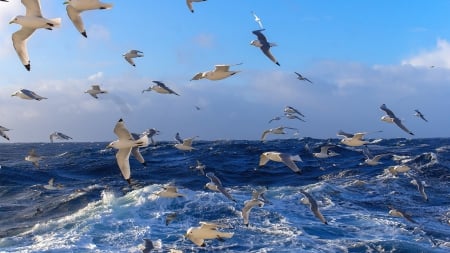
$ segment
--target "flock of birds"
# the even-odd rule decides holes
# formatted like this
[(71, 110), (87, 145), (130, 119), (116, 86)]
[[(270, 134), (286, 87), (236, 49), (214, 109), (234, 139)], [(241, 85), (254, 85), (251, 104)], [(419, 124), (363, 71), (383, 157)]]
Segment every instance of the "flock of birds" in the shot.
[[(43, 17), (39, 0), (20, 0), (26, 9), (26, 14), (14, 17), (10, 22), (21, 25), (21, 29), (12, 34), (13, 45), (21, 62), (27, 71), (31, 71), (31, 66), (26, 43), (36, 29), (46, 29), (51, 30), (60, 26), (61, 18), (48, 19)], [(152, 136), (160, 132), (155, 129), (149, 129), (140, 134), (131, 133), (127, 128), (124, 122), (121, 118), (116, 124), (113, 130), (118, 139), (110, 143), (107, 147), (117, 149), (116, 158), (117, 163), (123, 177), (128, 183), (132, 185), (129, 159), (130, 155), (136, 158), (141, 164), (146, 165), (145, 160), (140, 153), (139, 148), (145, 147), (154, 142)], [(69, 0), (64, 2), (68, 16), (81, 35), (88, 38), (81, 15), (84, 11), (100, 9), (106, 10), (111, 9), (114, 5), (96, 0)], [(205, 239), (219, 239), (232, 237), (234, 233), (222, 232), (217, 229), (226, 227), (222, 225), (201, 221), (199, 227), (192, 227), (187, 230), (185, 236), (198, 246), (205, 246)], [(259, 166), (264, 166), (270, 161), (283, 163), (294, 172), (298, 174), (303, 173), (295, 162), (302, 161), (299, 155), (288, 154), (275, 151), (271, 151), (260, 154)], [(263, 33), (264, 29), (260, 18), (253, 11), (252, 14), (260, 29), (251, 31), (258, 39), (252, 40), (250, 44), (261, 49), (262, 53), (276, 65), (281, 66), (269, 49), (277, 45), (269, 42)], [(191, 80), (207, 79), (215, 81), (227, 78), (241, 72), (237, 70), (230, 70), (230, 67), (242, 64), (242, 63), (231, 65), (215, 65), (213, 70), (196, 73)], [(253, 191), (251, 199), (245, 201), (242, 211), (244, 225), (249, 226), (249, 215), (252, 208), (260, 207), (269, 202), (264, 196), (265, 189)], [(196, 169), (211, 180), (204, 187), (221, 193), (231, 201), (236, 201), (222, 184), (220, 179), (212, 172), (204, 173), (205, 166), (198, 161)], [(336, 134), (342, 138), (341, 143), (345, 145), (355, 147), (374, 143), (364, 140), (364, 136), (368, 133), (356, 133), (352, 134), (340, 131)], [(380, 120), (397, 125), (402, 130), (409, 134), (414, 135), (390, 109), (384, 104), (379, 107), (386, 113)], [(301, 193), (305, 196), (301, 201), (309, 206), (314, 215), (323, 223), (327, 224), (326, 220), (320, 212), (316, 201), (308, 192), (301, 190)], [(194, 151), (193, 142), (197, 136), (184, 139), (177, 133), (175, 137), (176, 143), (174, 147), (183, 151)], [(278, 116), (270, 120), (269, 123), (282, 118), (295, 119), (303, 121), (305, 116), (298, 110), (290, 106), (286, 106), (283, 116)], [(163, 94), (173, 94), (179, 96), (179, 94), (160, 81), (153, 81), (153, 85), (141, 92), (153, 91)], [(40, 101), (47, 98), (26, 89), (21, 89), (11, 95), (23, 99)], [(182, 197), (174, 185), (166, 185), (157, 196), (164, 197)], [(313, 153), (314, 157), (321, 159), (339, 155), (331, 150), (333, 145), (323, 145), (319, 153)], [(124, 59), (132, 66), (136, 66), (134, 59), (144, 56), (143, 52), (134, 49), (123, 54)], [(260, 138), (263, 142), (268, 134), (285, 134), (285, 129), (298, 130), (294, 128), (282, 126), (265, 130)], [(369, 165), (377, 165), (385, 155), (372, 156), (366, 147), (363, 151), (367, 158), (364, 162)], [(107, 90), (102, 90), (99, 85), (93, 85), (84, 92), (97, 99), (99, 94), (106, 94)], [(24, 158), (38, 168), (41, 158), (34, 149)], [(392, 166), (387, 169), (391, 174), (408, 172), (409, 167), (405, 165)], [(59, 132), (50, 133), (50, 141), (59, 140), (69, 140), (73, 138)], [(423, 185), (420, 180), (413, 179), (424, 199), (427, 199)], [(194, 13), (193, 2), (201, 2), (207, 0), (185, 0), (190, 11)], [(6, 133), (9, 129), (0, 125), (0, 137), (10, 140)], [(59, 189), (61, 185), (55, 185), (54, 180), (50, 179), (47, 189)], [(407, 217), (407, 215), (393, 208), (390, 213), (397, 216)], [(297, 79), (311, 83), (313, 82), (296, 71)], [(151, 248), (151, 241), (146, 239), (144, 252), (148, 252)], [(415, 110), (415, 115), (426, 121), (425, 117), (419, 110)], [(8, 0), (0, 0), (4, 2)]]

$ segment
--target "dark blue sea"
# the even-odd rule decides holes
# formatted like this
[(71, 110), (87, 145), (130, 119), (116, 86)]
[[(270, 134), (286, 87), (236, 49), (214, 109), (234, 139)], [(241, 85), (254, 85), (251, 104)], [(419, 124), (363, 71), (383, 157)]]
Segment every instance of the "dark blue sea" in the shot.
[[(0, 143), (0, 252), (142, 252), (143, 238), (152, 239), (156, 252), (169, 252), (174, 249), (187, 252), (450, 252), (450, 138), (418, 139), (389, 139), (367, 146), (372, 154), (389, 153), (379, 166), (362, 165), (365, 158), (361, 147), (350, 147), (339, 145), (339, 139), (326, 140), (303, 138), (270, 140), (265, 142), (240, 140), (194, 141), (192, 152), (184, 152), (176, 149), (173, 142), (161, 142), (140, 150), (147, 162), (146, 168), (130, 156), (132, 180), (131, 186), (124, 180), (116, 163), (114, 150), (105, 149), (107, 143)], [(201, 220), (225, 225), (220, 231), (234, 233), (233, 238), (222, 240), (206, 240), (206, 247), (200, 247), (183, 237), (189, 227), (198, 226)], [(297, 174), (281, 163), (270, 161), (264, 166), (258, 167), (260, 154), (266, 151), (277, 151), (300, 156), (303, 161), (295, 162), (302, 170), (302, 174)], [(244, 226), (241, 211), (245, 201), (250, 199), (252, 190), (267, 187), (265, 196), (268, 202), (262, 207), (256, 207), (251, 210), (249, 227)], [(231, 201), (219, 192), (210, 191), (203, 186), (210, 180), (194, 168), (198, 160), (205, 165), (205, 172), (214, 172), (237, 202)], [(301, 203), (301, 188), (314, 197), (328, 225), (316, 218), (307, 205)], [(331, 158), (316, 159), (311, 152), (318, 152), (320, 146), (330, 142), (338, 145), (331, 149), (340, 154)], [(175, 185), (185, 197), (173, 198), (159, 197), (156, 193), (169, 183)], [(32, 148), (42, 157), (38, 168), (24, 158)], [(402, 163), (412, 169), (404, 173), (392, 174), (386, 168)], [(428, 198), (426, 202), (415, 185), (411, 183), (412, 178), (423, 181)], [(410, 219), (389, 215), (391, 207), (403, 211)], [(57, 190), (44, 188), (52, 177), (55, 185), (62, 184)], [(166, 216), (176, 213), (175, 219), (166, 226)]]

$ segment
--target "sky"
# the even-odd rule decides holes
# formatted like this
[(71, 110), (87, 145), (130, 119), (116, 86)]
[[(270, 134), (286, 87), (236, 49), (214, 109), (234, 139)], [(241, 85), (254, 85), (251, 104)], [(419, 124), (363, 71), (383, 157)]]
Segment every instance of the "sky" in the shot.
[[(446, 111), (450, 106), (450, 14), (450, 1), (444, 0), (427, 1), (391, 0), (364, 1), (354, 0), (345, 1), (267, 0), (262, 1), (212, 0), (193, 4), (195, 12), (191, 13), (183, 0), (111, 1), (115, 6), (109, 10), (90, 10), (82, 13), (88, 38), (84, 38), (74, 27), (67, 15), (63, 1), (41, 0), (42, 15), (47, 18), (62, 18), (62, 26), (51, 31), (39, 28), (29, 39), (27, 45), (31, 63), (31, 72), (26, 71), (12, 45), (11, 36), (21, 25), (8, 23), (14, 16), (25, 14), (25, 8), (18, 0), (0, 3), (0, 126), (12, 129), (7, 132), (11, 142), (48, 142), (50, 133), (57, 131), (73, 137), (73, 141), (111, 141), (117, 139), (112, 129), (121, 117), (130, 131), (139, 133), (149, 128), (156, 128), (162, 133), (154, 139), (170, 142), (178, 131), (183, 139), (194, 136), (201, 140), (237, 139), (259, 140), (264, 130), (281, 126), (298, 128), (298, 135), (288, 129), (286, 135), (268, 135), (266, 139), (302, 137), (323, 138), (337, 138), (336, 133), (340, 130), (351, 133), (369, 132), (365, 138), (419, 138), (450, 137), (450, 116)], [(275, 65), (257, 48), (249, 44), (256, 36), (251, 32), (259, 28), (253, 17), (253, 11), (262, 21), (268, 41), (277, 44), (270, 49), (281, 65)], [(196, 73), (213, 69), (216, 64), (241, 64), (230, 68), (241, 72), (222, 80), (190, 80)], [(385, 114), (379, 108), (384, 102), (415, 136), (409, 135), (396, 126), (379, 120)], [(305, 122), (286, 118), (268, 123), (271, 118), (283, 115), (283, 108), (290, 105), (305, 115)], [(154, 80), (162, 81), (181, 96), (141, 91), (149, 87)], [(40, 101), (24, 100), (10, 95), (23, 87), (49, 99)], [(136, 68), (127, 63), (121, 55), (132, 48), (144, 52), (144, 57), (135, 59)], [(101, 94), (98, 101), (84, 92), (94, 84), (98, 84), (109, 94)], [(297, 80), (294, 72), (299, 72), (314, 83)], [(418, 108), (429, 121), (424, 121), (413, 115)], [(9, 143), (4, 139), (0, 139), (0, 143)]]

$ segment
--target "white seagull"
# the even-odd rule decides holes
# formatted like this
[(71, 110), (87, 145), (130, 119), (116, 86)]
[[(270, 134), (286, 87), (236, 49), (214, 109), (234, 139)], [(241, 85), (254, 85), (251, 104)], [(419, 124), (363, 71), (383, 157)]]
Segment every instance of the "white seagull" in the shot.
[(63, 187), (63, 185), (61, 184), (56, 184), (55, 186), (54, 182), (54, 178), (51, 178), (48, 182), (48, 184), (43, 186), (45, 189), (49, 190), (53, 190), (62, 189)]
[(133, 154), (137, 157), (143, 158), (142, 157), (139, 152), (139, 147), (144, 147), (148, 146), (148, 136), (144, 135), (136, 141), (127, 129), (122, 118), (116, 124), (114, 128), (114, 133), (118, 136), (118, 140), (112, 142), (106, 147), (118, 149), (116, 156), (117, 163), (125, 180), (131, 185), (131, 176), (129, 160), (130, 153), (133, 151)]
[(240, 65), (243, 63), (237, 63), (239, 64), (229, 65), (224, 64), (216, 65), (215, 64), (215, 69), (210, 71), (202, 72), (197, 73), (191, 80), (197, 80), (205, 78), (211, 80), (219, 80), (224, 79), (233, 75), (240, 72), (241, 71), (231, 71), (229, 70), (230, 66)]
[(288, 127), (280, 126), (280, 127), (268, 129), (263, 132), (261, 137), (261, 141), (264, 141), (267, 134), (285, 134), (287, 133), (283, 130), (286, 129), (298, 130), (298, 129), (290, 127)]
[(403, 125), (401, 120), (395, 116), (395, 115), (390, 109), (389, 110), (385, 104), (382, 104), (380, 107), (381, 110), (385, 111), (387, 115), (382, 116), (381, 119), (382, 121), (390, 123), (394, 123), (400, 128), (404, 131), (411, 135), (415, 135)]
[(50, 137), (50, 142), (53, 143), (54, 141), (54, 139), (63, 140), (67, 140), (72, 139), (72, 138), (60, 132), (52, 132), (54, 133), (50, 134), (49, 139)]
[(176, 148), (183, 151), (191, 151), (195, 148), (192, 147), (192, 143), (195, 138), (199, 136), (197, 136), (185, 139), (181, 139), (178, 132), (176, 134), (175, 138), (178, 143), (177, 143), (174, 145), (175, 147)]
[(100, 86), (98, 85), (91, 85), (91, 89), (86, 90), (85, 93), (87, 93), (93, 97), (97, 99), (98, 99), (98, 94), (104, 94), (108, 92), (105, 90), (101, 90)]
[(219, 178), (212, 172), (210, 172), (206, 173), (206, 175), (210, 180), (210, 182), (205, 185), (205, 188), (207, 188), (213, 191), (221, 192), (224, 195), (229, 199), (235, 202), (237, 202), (236, 201), (224, 187), (223, 187), (221, 182)]
[(180, 95), (165, 85), (163, 82), (159, 81), (151, 81), (156, 84), (142, 91), (143, 94), (146, 91), (152, 91), (152, 90), (158, 93), (163, 94), (173, 94), (178, 96)]
[(265, 203), (264, 199), (259, 198), (265, 193), (266, 189), (264, 189), (260, 191), (254, 190), (252, 192), (252, 197), (251, 199), (244, 202), (244, 206), (242, 210), (242, 214), (243, 220), (244, 225), (248, 227), (249, 223), (249, 215), (252, 208), (256, 206), (261, 207), (263, 207)]
[(255, 22), (257, 22), (261, 30), (262, 28), (263, 30), (263, 26), (261, 20), (255, 13), (256, 12), (252, 12), (252, 14), (254, 18)]
[(192, 242), (198, 246), (205, 247), (206, 245), (204, 241), (206, 239), (217, 239), (221, 240), (224, 238), (232, 238), (234, 234), (235, 233), (221, 232), (216, 229), (225, 227), (225, 226), (213, 223), (207, 222), (199, 222), (200, 226), (198, 227), (190, 227), (187, 231), (185, 235), (185, 238), (187, 238), (192, 241)]
[(84, 26), (83, 21), (80, 15), (83, 11), (101, 9), (110, 9), (114, 6), (113, 5), (108, 3), (103, 3), (97, 0), (69, 0), (64, 2), (64, 4), (67, 4), (66, 9), (68, 15), (72, 22), (76, 28), (81, 34), (83, 36), (87, 38), (87, 34), (85, 29)]
[(178, 193), (178, 191), (177, 187), (171, 184), (166, 184), (168, 185), (164, 185), (160, 191), (155, 194), (159, 196), (160, 197), (171, 198), (184, 197), (185, 195)]
[(297, 72), (293, 72), (297, 75), (297, 79), (301, 80), (302, 81), (309, 81), (307, 82), (312, 83), (309, 79), (303, 76), (299, 73)]
[(38, 156), (35, 151), (33, 148), (25, 158), (25, 160), (30, 162), (37, 168), (39, 168), (39, 161), (42, 160), (42, 157)]
[(295, 161), (302, 161), (302, 160), (299, 155), (292, 155), (279, 152), (272, 151), (270, 152), (265, 152), (260, 155), (259, 166), (263, 166), (270, 160), (283, 163), (293, 171), (296, 173), (301, 174), (301, 171), (294, 162)]
[(36, 29), (43, 28), (50, 30), (56, 27), (59, 27), (61, 23), (61, 18), (48, 19), (43, 17), (41, 12), (40, 1), (38, 0), (21, 0), (22, 4), (26, 7), (26, 12), (25, 16), (19, 15), (14, 18), (9, 22), (10, 24), (15, 23), (21, 25), (21, 29), (12, 34), (12, 38), (13, 44), (16, 51), (22, 63), (29, 72), (31, 67), (26, 44), (27, 40), (33, 33)]
[(11, 96), (16, 96), (23, 99), (30, 100), (36, 100), (41, 101), (39, 100), (48, 99), (45, 97), (43, 97), (39, 95), (32, 91), (26, 89), (22, 89), (13, 93)]
[(274, 46), (276, 46), (277, 45), (273, 43), (269, 43), (263, 33), (261, 32), (265, 30), (266, 29), (259, 29), (261, 30), (256, 30), (251, 33), (255, 34), (257, 36), (257, 40), (253, 40), (249, 43), (252, 45), (256, 47), (259, 47), (266, 56), (277, 65), (280, 66), (279, 62), (277, 61), (270, 51), (270, 48)]
[(301, 188), (300, 191), (305, 197), (300, 200), (302, 203), (310, 206), (310, 209), (316, 217), (320, 220), (325, 224), (328, 224), (326, 220), (319, 210), (318, 207), (317, 203), (315, 200), (310, 194), (303, 190)]
[(302, 113), (295, 108), (291, 106), (286, 106), (284, 109), (284, 113), (287, 114), (297, 114), (303, 117), (305, 117)]
[(0, 136), (1, 136), (7, 140), (9, 141), (10, 139), (6, 134), (5, 132), (11, 130), (2, 126), (0, 126)]
[(340, 142), (346, 145), (354, 147), (357, 146), (361, 146), (370, 143), (369, 141), (363, 140), (365, 134), (368, 134), (364, 132), (363, 132), (352, 134), (346, 133), (341, 130), (337, 133), (337, 137), (338, 136), (344, 137)]
[(416, 116), (420, 118), (426, 122), (428, 122), (428, 121), (421, 112), (417, 109), (415, 109), (415, 113), (414, 116)]
[(414, 178), (409, 182), (414, 185), (415, 185), (425, 201), (428, 201), (428, 197), (426, 193), (425, 194), (424, 182), (421, 181), (415, 178)]
[(314, 157), (319, 158), (328, 158), (333, 157), (339, 155), (339, 154), (329, 149), (333, 147), (332, 145), (324, 145), (320, 147), (320, 152), (314, 152), (312, 153)]
[(390, 155), (388, 154), (381, 154), (373, 156), (370, 152), (368, 148), (365, 146), (363, 149), (363, 153), (366, 157), (365, 161), (364, 159), (364, 164), (370, 165), (373, 166), (381, 164), (380, 159), (384, 157)]
[(122, 55), (126, 61), (130, 64), (135, 67), (136, 66), (134, 62), (133, 58), (142, 57), (144, 56), (142, 51), (137, 50), (131, 50), (126, 53)]
[(192, 13), (194, 13), (194, 8), (193, 10), (192, 2), (202, 2), (207, 0), (186, 0), (186, 2), (187, 6)]

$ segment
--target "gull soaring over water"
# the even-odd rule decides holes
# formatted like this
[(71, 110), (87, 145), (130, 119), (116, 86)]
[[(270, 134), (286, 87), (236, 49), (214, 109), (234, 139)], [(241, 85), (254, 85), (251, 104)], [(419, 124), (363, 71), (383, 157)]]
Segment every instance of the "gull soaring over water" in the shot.
[(11, 130), (2, 126), (0, 126), (0, 136), (1, 136), (7, 140), (9, 141), (10, 139), (6, 134), (5, 132)]
[(268, 129), (263, 132), (261, 137), (261, 141), (264, 141), (267, 134), (286, 134), (286, 131), (285, 133), (284, 129), (288, 129), (297, 130), (296, 128), (280, 126), (280, 127)]
[(306, 197), (299, 200), (304, 204), (309, 205), (310, 209), (316, 217), (320, 220), (325, 224), (328, 224), (326, 220), (319, 210), (318, 207), (316, 200), (308, 193), (305, 191), (301, 189), (300, 188), (300, 192)]
[(15, 23), (21, 25), (21, 29), (12, 34), (12, 39), (14, 47), (19, 58), (22, 63), (29, 72), (31, 67), (26, 43), (29, 37), (33, 34), (36, 29), (44, 28), (50, 30), (54, 28), (59, 27), (61, 23), (61, 18), (48, 19), (43, 17), (41, 11), (40, 0), (21, 0), (22, 4), (26, 7), (26, 12), (25, 16), (19, 15), (14, 18), (9, 22), (10, 24)]
[(404, 218), (405, 219), (413, 223), (416, 223), (409, 214), (408, 214), (403, 211), (390, 206), (389, 205), (390, 210), (389, 213), (391, 216)]
[(416, 186), (417, 186), (417, 188), (419, 192), (422, 196), (424, 200), (424, 201), (428, 201), (428, 197), (426, 193), (425, 194), (424, 182), (421, 181), (416, 178), (414, 178), (409, 182), (412, 184)]
[(41, 101), (39, 100), (48, 99), (45, 97), (43, 97), (30, 90), (25, 89), (21, 89), (13, 93), (11, 96), (16, 96), (23, 99), (30, 100), (36, 100)]
[(297, 72), (293, 72), (297, 75), (297, 79), (301, 80), (302, 81), (309, 81), (307, 82), (312, 83), (309, 79), (303, 76), (299, 73)]
[(363, 140), (364, 136), (368, 133), (363, 132), (352, 134), (344, 132), (341, 129), (337, 134), (337, 136), (340, 136), (344, 138), (339, 141), (343, 144), (354, 147), (357, 146), (361, 146), (370, 143), (369, 141)]
[(192, 14), (193, 12), (194, 14), (194, 10), (192, 4), (194, 2), (202, 2), (207, 0), (186, 0), (187, 7), (188, 7)]
[(140, 139), (136, 140), (134, 139), (126, 127), (122, 118), (116, 124), (113, 131), (118, 136), (118, 140), (112, 142), (106, 147), (111, 148), (118, 149), (116, 156), (117, 163), (125, 180), (131, 185), (131, 174), (129, 161), (129, 157), (132, 151), (139, 157), (142, 157), (139, 152), (139, 147), (144, 147), (148, 146), (148, 139), (147, 135), (143, 135)]
[(212, 172), (210, 172), (206, 173), (206, 175), (210, 180), (210, 182), (205, 185), (205, 188), (207, 188), (213, 191), (221, 192), (221, 193), (229, 199), (235, 202), (237, 202), (236, 201), (227, 190), (223, 187), (221, 182), (219, 178)]
[(163, 82), (159, 81), (151, 81), (156, 84), (142, 91), (143, 94), (146, 91), (152, 91), (152, 90), (158, 93), (163, 94), (173, 94), (178, 96), (180, 95), (165, 85)]
[(225, 226), (213, 223), (207, 222), (199, 222), (200, 226), (198, 227), (192, 227), (188, 229), (185, 235), (185, 237), (192, 241), (192, 242), (198, 246), (205, 247), (206, 245), (204, 241), (206, 239), (214, 239), (223, 240), (223, 238), (232, 238), (234, 234), (234, 233), (223, 232), (216, 230), (219, 228), (224, 228)]
[(72, 139), (72, 138), (60, 132), (52, 132), (54, 133), (50, 134), (49, 138), (51, 143), (55, 142), (54, 141), (54, 139), (63, 140), (67, 140)]
[(426, 122), (428, 122), (428, 121), (421, 112), (417, 109), (415, 109), (415, 113), (414, 116), (416, 116), (420, 118)]
[(51, 178), (48, 182), (48, 184), (43, 186), (45, 189), (50, 190), (55, 190), (62, 189), (63, 187), (63, 185), (59, 184), (54, 184), (54, 178)]
[(328, 158), (333, 157), (339, 155), (339, 154), (329, 149), (335, 147), (331, 145), (324, 145), (320, 147), (320, 152), (314, 152), (312, 153), (314, 157), (319, 158)]
[(255, 190), (252, 191), (252, 197), (251, 199), (244, 202), (244, 206), (242, 210), (242, 214), (243, 220), (244, 225), (248, 227), (249, 223), (249, 215), (252, 208), (257, 206), (258, 207), (263, 207), (265, 203), (264, 199), (260, 197), (262, 197), (266, 190), (267, 189), (263, 189), (259, 191)]
[(178, 191), (177, 187), (171, 184), (166, 184), (168, 185), (164, 185), (160, 191), (155, 194), (159, 196), (159, 197), (172, 198), (184, 197), (185, 195), (178, 193)]
[(397, 117), (395, 115), (390, 109), (389, 110), (385, 104), (382, 104), (379, 108), (388, 114), (383, 116), (382, 115), (381, 120), (388, 123), (394, 123), (400, 128), (404, 131), (411, 135), (415, 135), (403, 125), (401, 120)]
[(179, 133), (176, 133), (175, 140), (179, 143), (177, 143), (174, 145), (175, 147), (176, 148), (183, 151), (191, 151), (195, 148), (192, 147), (192, 143), (195, 138), (199, 136), (197, 136), (185, 139), (181, 139)]
[(266, 29), (259, 29), (261, 30), (256, 30), (251, 32), (257, 36), (257, 40), (253, 40), (249, 43), (252, 45), (256, 47), (259, 47), (266, 56), (277, 65), (280, 66), (279, 62), (276, 59), (272, 54), (270, 51), (270, 48), (274, 46), (276, 46), (277, 45), (273, 43), (269, 43), (263, 33), (261, 32), (265, 30)]
[(42, 160), (42, 157), (38, 155), (37, 154), (33, 148), (25, 158), (25, 160), (30, 162), (37, 168), (39, 168), (39, 161)]
[(85, 93), (87, 93), (93, 97), (97, 99), (98, 99), (98, 94), (104, 94), (108, 92), (105, 90), (101, 90), (100, 86), (98, 85), (91, 85), (91, 89), (86, 90)]
[(219, 65), (215, 65), (215, 69), (210, 71), (202, 72), (197, 73), (191, 80), (197, 80), (205, 78), (209, 80), (213, 80), (214, 81), (224, 79), (233, 75), (240, 72), (241, 71), (231, 71), (229, 70), (230, 66), (240, 65), (243, 63), (237, 63), (239, 64), (229, 65), (223, 64)]
[(103, 3), (97, 0), (68, 0), (63, 3), (67, 5), (66, 10), (69, 17), (75, 27), (81, 34), (83, 36), (87, 39), (87, 34), (84, 25), (83, 21), (80, 14), (84, 11), (102, 9), (100, 10), (111, 9), (114, 5), (107, 3)]
[(136, 66), (134, 62), (133, 58), (144, 57), (143, 52), (142, 52), (138, 50), (131, 50), (124, 54), (123, 55), (124, 59), (130, 64), (135, 67)]
[(302, 160), (299, 155), (292, 155), (279, 152), (272, 151), (270, 152), (265, 152), (260, 155), (259, 166), (264, 166), (270, 160), (277, 162), (281, 162), (283, 163), (293, 171), (296, 173), (301, 174), (301, 171), (294, 162), (295, 161), (302, 161)]
[(363, 150), (363, 154), (365, 155), (366, 159), (364, 160), (364, 164), (370, 165), (373, 166), (381, 164), (380, 159), (389, 155), (391, 154), (381, 154), (373, 156), (370, 152), (368, 148), (366, 147), (364, 147)]

